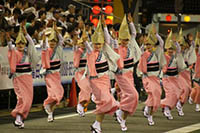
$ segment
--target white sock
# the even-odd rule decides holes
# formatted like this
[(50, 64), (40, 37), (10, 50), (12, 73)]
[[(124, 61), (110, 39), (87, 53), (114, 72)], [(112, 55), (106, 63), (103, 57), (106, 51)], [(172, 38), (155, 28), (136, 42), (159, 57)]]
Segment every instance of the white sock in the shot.
[(165, 111), (169, 111), (169, 107), (167, 106), (165, 106), (164, 109)]
[(120, 108), (119, 110), (119, 114), (121, 117), (122, 119), (124, 114), (124, 113)]
[(196, 108), (200, 108), (200, 105), (198, 104), (196, 104)]
[(16, 121), (18, 122), (22, 122), (22, 120), (21, 115), (17, 114), (16, 117)]
[(145, 106), (144, 110), (147, 112), (149, 112), (149, 110), (148, 106)]
[(95, 127), (100, 130), (101, 130), (100, 124), (101, 123), (96, 120), (93, 125)]

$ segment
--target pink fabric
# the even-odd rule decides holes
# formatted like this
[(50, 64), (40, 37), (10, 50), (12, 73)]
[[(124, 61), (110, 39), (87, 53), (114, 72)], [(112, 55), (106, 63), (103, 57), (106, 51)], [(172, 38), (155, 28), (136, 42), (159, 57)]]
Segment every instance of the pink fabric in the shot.
[(50, 48), (46, 49), (48, 50), (43, 50), (42, 53), (42, 57), (41, 55), (42, 61), (42, 65), (44, 69), (50, 68), (50, 58), (53, 53), (53, 50)]
[(56, 102), (57, 106), (59, 104), (62, 99), (64, 92), (64, 90), (61, 84), (61, 80), (60, 73), (58, 72), (54, 72), (56, 73), (48, 74), (45, 76), (45, 81), (46, 83), (48, 96), (46, 100), (45, 98), (44, 105), (43, 103), (44, 106), (48, 104), (50, 104), (54, 102)]
[[(161, 99), (161, 105), (163, 109), (166, 106), (170, 107), (172, 109), (174, 108), (182, 93), (182, 91), (179, 86), (178, 82), (178, 78), (175, 76), (167, 76), (169, 77), (164, 77), (162, 80), (164, 88), (165, 93), (165, 97), (162, 101)], [(170, 61), (171, 57), (169, 55), (165, 54), (165, 56), (167, 63), (164, 67), (163, 70), (163, 72), (166, 72), (167, 68), (169, 68), (168, 65)], [(172, 68), (171, 66), (170, 68)]]
[(132, 72), (129, 72), (125, 73), (121, 75), (116, 75), (115, 78), (121, 91), (120, 92), (120, 106), (119, 108), (124, 111), (127, 111), (130, 115), (134, 115), (133, 114), (136, 110), (136, 108), (138, 104), (138, 97), (139, 99), (138, 93), (135, 88), (134, 85), (133, 75)]
[(148, 76), (150, 77), (146, 77), (142, 79), (144, 88), (148, 95), (148, 97), (145, 103), (146, 103), (147, 106), (153, 107), (153, 112), (156, 112), (157, 110), (160, 106), (160, 105), (162, 90), (160, 85), (160, 81), (158, 77), (154, 76)]
[(185, 70), (181, 72), (180, 71), (178, 78), (178, 83), (182, 91), (182, 93), (180, 99), (181, 103), (185, 103), (187, 101), (189, 94), (191, 90), (191, 83), (190, 76), (190, 72), (186, 70)]
[(75, 78), (77, 82), (79, 87), (80, 87), (79, 98), (79, 103), (84, 102), (82, 101), (87, 101), (87, 103), (90, 99), (90, 97), (92, 90), (92, 88), (90, 86), (89, 80), (86, 76), (84, 79), (81, 79), (85, 70), (78, 72), (75, 73)]
[(90, 54), (87, 54), (87, 63), (90, 74), (90, 76), (97, 76), (97, 74), (95, 64), (97, 58), (99, 53), (98, 51), (94, 51)]
[(118, 59), (117, 64), (119, 68), (119, 69), (123, 69), (124, 65), (123, 59), (124, 60), (126, 58), (127, 54), (127, 47), (122, 46), (120, 45), (118, 49), (114, 49), (116, 50), (114, 51), (120, 55), (119, 61)]
[(102, 77), (90, 80), (91, 88), (92, 86), (92, 93), (93, 93), (95, 97), (96, 109), (94, 112), (96, 114), (100, 114), (102, 113), (114, 115), (112, 114), (118, 109), (118, 105), (114, 98), (110, 92), (110, 80), (108, 76), (109, 75), (106, 75), (102, 76)]
[(80, 47), (78, 50), (74, 51), (74, 55), (73, 59), (74, 63), (73, 61), (74, 65), (75, 68), (79, 67), (79, 66), (81, 55), (83, 52), (83, 51)]
[(19, 64), (23, 56), (23, 53), (18, 51), (19, 50), (9, 50), (8, 53), (8, 59), (10, 67), (11, 73), (14, 73), (16, 70), (16, 65)]
[(194, 103), (196, 104), (200, 104), (200, 87), (195, 81), (194, 84), (194, 88), (192, 88), (192, 91), (190, 95), (193, 100)]
[(197, 55), (197, 60), (195, 66), (195, 78), (200, 78), (200, 54)]
[(161, 99), (161, 104), (162, 108), (166, 106), (170, 107), (172, 109), (175, 107), (178, 100), (179, 99), (182, 92), (182, 91), (179, 86), (177, 77), (173, 76), (168, 76), (170, 77), (164, 78), (162, 80), (163, 84), (165, 93), (165, 97), (162, 101)]
[(147, 73), (147, 61), (148, 57), (152, 54), (150, 52), (146, 51), (142, 54), (142, 55), (139, 62), (138, 67), (139, 70), (143, 73)]
[(24, 118), (22, 119), (26, 119), (29, 113), (30, 109), (32, 105), (33, 95), (33, 82), (32, 75), (30, 75), (24, 74), (24, 75), (17, 77), (16, 76), (13, 80), (14, 89), (15, 93), (17, 96), (17, 104), (15, 108), (11, 113), (12, 116), (15, 117), (16, 117), (17, 114), (19, 114)]

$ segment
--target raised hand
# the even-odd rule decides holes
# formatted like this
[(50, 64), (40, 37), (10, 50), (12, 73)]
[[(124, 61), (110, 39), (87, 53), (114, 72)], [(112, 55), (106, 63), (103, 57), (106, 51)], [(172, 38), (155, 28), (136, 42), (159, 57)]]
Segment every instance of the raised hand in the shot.
[(25, 35), (27, 35), (27, 31), (25, 27), (26, 26), (21, 25), (22, 31), (24, 34)]
[(105, 16), (103, 14), (101, 17), (101, 21), (104, 27), (106, 27)]
[(133, 22), (133, 17), (132, 19), (131, 13), (128, 13), (128, 17), (127, 18), (129, 23)]

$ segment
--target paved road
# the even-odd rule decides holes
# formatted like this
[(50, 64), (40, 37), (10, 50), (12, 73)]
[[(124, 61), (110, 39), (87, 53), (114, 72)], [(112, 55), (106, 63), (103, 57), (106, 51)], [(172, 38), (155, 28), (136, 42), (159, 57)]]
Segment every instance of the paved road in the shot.
[[(75, 109), (71, 108), (63, 108), (55, 110), (55, 112), (56, 120), (52, 123), (47, 123), (45, 112), (41, 111), (30, 113), (29, 118), (29, 119), (25, 121), (25, 129), (17, 129), (13, 126), (12, 122), (14, 119), (9, 116), (1, 116), (0, 119), (0, 133), (24, 133), (22, 132), (29, 133), (90, 133), (90, 126), (93, 122), (95, 120), (95, 116), (91, 113), (87, 114), (86, 117), (80, 117), (77, 115), (74, 116), (73, 113), (69, 113), (75, 111)], [(196, 112), (194, 111), (195, 105), (191, 105), (187, 104), (184, 106), (184, 110), (185, 116), (181, 117), (178, 116), (176, 109), (175, 108), (172, 112), (173, 117), (174, 115), (174, 120), (167, 120), (163, 115), (160, 108), (154, 117), (155, 125), (153, 126), (149, 126), (148, 127), (146, 118), (144, 118), (141, 111), (144, 105), (144, 104), (140, 103), (134, 116), (129, 117), (127, 121), (128, 131), (126, 132), (131, 133), (159, 133), (168, 131), (174, 129), (197, 123), (200, 123), (200, 112)], [(103, 132), (104, 133), (121, 133), (119, 125), (115, 120), (116, 119), (112, 116), (106, 115), (105, 119), (102, 126)], [(64, 118), (60, 117), (64, 115)], [(72, 114), (73, 116), (68, 116)]]

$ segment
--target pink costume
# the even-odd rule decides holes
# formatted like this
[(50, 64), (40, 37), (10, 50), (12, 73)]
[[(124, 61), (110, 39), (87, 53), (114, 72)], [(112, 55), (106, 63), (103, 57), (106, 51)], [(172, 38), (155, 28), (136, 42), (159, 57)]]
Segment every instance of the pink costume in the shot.
[(197, 54), (197, 60), (195, 66), (195, 73), (193, 81), (194, 81), (194, 88), (192, 88), (192, 91), (190, 95), (194, 103), (199, 104), (200, 104), (200, 47), (199, 50)]
[(87, 61), (88, 68), (89, 72), (90, 80), (90, 84), (92, 88), (92, 93), (93, 93), (95, 97), (96, 109), (94, 113), (97, 114), (103, 114), (101, 113), (107, 114), (111, 114), (111, 115), (118, 109), (118, 105), (114, 98), (110, 92), (110, 80), (108, 74), (108, 69), (113, 70), (117, 68), (113, 63), (117, 64), (116, 63), (119, 58), (119, 55), (118, 55), (106, 44), (105, 43), (101, 51), (93, 51), (91, 47), (89, 49), (89, 45), (86, 41), (86, 46), (88, 50)]
[[(164, 74), (163, 78), (162, 78), (164, 90), (165, 92), (165, 97), (162, 101), (161, 99), (161, 105), (163, 109), (166, 106), (170, 107), (170, 109), (173, 109), (178, 101), (182, 92), (182, 91), (179, 86), (178, 82), (178, 73), (186, 67), (184, 61), (184, 60), (181, 54), (179, 53), (177, 53), (171, 56), (165, 55), (165, 56), (167, 63), (165, 67), (163, 68)], [(181, 82), (182, 84), (182, 81)]]
[[(189, 94), (189, 93), (191, 90), (192, 85), (191, 84), (191, 78), (190, 73), (189, 66), (193, 65), (196, 61), (196, 58), (195, 47), (193, 43), (188, 50), (183, 52), (182, 54), (186, 64), (188, 68), (185, 70), (179, 73), (178, 81), (180, 81), (179, 84), (180, 82), (180, 86), (183, 91), (182, 95), (181, 93), (181, 97), (180, 99), (181, 103), (185, 103), (187, 101)], [(184, 84), (184, 85), (182, 84), (183, 82)]]
[(157, 37), (160, 43), (160, 46), (157, 46), (157, 47), (156, 51), (151, 53), (147, 51), (145, 51), (142, 55), (138, 65), (138, 69), (143, 73), (143, 85), (145, 89), (148, 94), (148, 97), (145, 103), (146, 103), (146, 106), (151, 107), (153, 107), (153, 112), (156, 112), (157, 110), (160, 106), (161, 96), (162, 90), (160, 84), (159, 73), (160, 71), (166, 63), (166, 62), (163, 51), (163, 42), (160, 37), (157, 33)]
[[(44, 69), (46, 69), (45, 77), (45, 81), (46, 83), (48, 96), (47, 99), (45, 99), (43, 106), (50, 104), (54, 102), (58, 105), (62, 99), (63, 98), (64, 90), (61, 84), (60, 68), (62, 62), (63, 56), (62, 54), (63, 50), (62, 45), (61, 47), (62, 41), (62, 37), (59, 33), (58, 38), (59, 36), (59, 41), (57, 46), (53, 49), (45, 47), (43, 48), (42, 53), (42, 64)], [(46, 40), (47, 41), (42, 43), (46, 43), (46, 47), (48, 43), (48, 42), (47, 38)]]
[(90, 86), (88, 77), (84, 76), (85, 71), (86, 67), (87, 60), (86, 57), (86, 50), (85, 50), (81, 48), (75, 48), (74, 51), (74, 66), (76, 69), (75, 76), (76, 82), (77, 80), (78, 85), (80, 88), (79, 99), (79, 103), (83, 102), (84, 101), (88, 102), (90, 100), (90, 96), (92, 91), (92, 88)]
[(29, 113), (30, 109), (32, 105), (33, 95), (33, 85), (32, 72), (32, 68), (35, 68), (39, 60), (39, 56), (38, 58), (37, 53), (32, 39), (27, 33), (26, 38), (28, 40), (29, 44), (27, 50), (25, 47), (24, 53), (21, 52), (12, 47), (12, 43), (10, 41), (8, 45), (9, 46), (8, 57), (9, 62), (10, 66), (10, 70), (12, 75), (14, 88), (15, 93), (17, 96), (17, 104), (15, 108), (11, 113), (11, 114), (14, 118), (18, 114), (20, 115), (24, 118), (22, 119), (26, 119)]
[[(141, 55), (141, 51), (138, 45), (135, 40), (135, 37), (136, 31), (133, 23), (129, 23), (132, 34), (131, 39), (127, 47), (121, 46), (121, 44), (118, 48), (114, 42), (114, 48), (116, 52), (120, 55), (120, 60), (118, 60), (118, 64), (119, 68), (122, 72), (122, 74), (115, 74), (115, 78), (118, 84), (121, 91), (120, 94), (120, 109), (127, 112), (131, 115), (136, 111), (136, 108), (138, 104), (138, 93), (135, 88), (134, 85), (133, 73), (133, 69), (134, 63), (138, 61)], [(104, 28), (105, 36), (108, 36), (107, 28)]]

